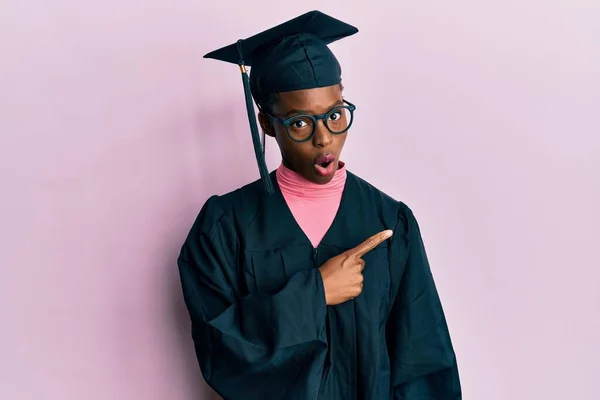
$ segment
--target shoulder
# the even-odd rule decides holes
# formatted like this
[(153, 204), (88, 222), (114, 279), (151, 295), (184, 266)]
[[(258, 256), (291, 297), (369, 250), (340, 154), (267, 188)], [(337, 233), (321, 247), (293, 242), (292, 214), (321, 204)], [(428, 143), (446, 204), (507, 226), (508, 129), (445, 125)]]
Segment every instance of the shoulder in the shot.
[(355, 193), (356, 197), (360, 199), (363, 222), (361, 223), (367, 224), (372, 220), (381, 221), (382, 225), (394, 231), (393, 242), (405, 245), (420, 238), (420, 228), (412, 209), (404, 201), (396, 199), (355, 174), (348, 173), (348, 177), (354, 181)]
[(368, 182), (364, 179), (348, 171), (348, 177), (356, 182), (357, 194), (362, 200), (370, 203), (377, 212), (387, 214), (403, 221), (407, 221), (414, 218), (414, 215), (411, 209), (406, 203), (401, 200), (396, 199), (387, 193)]
[(405, 257), (408, 253), (409, 249), (422, 243), (421, 230), (412, 208), (403, 201), (394, 198), (358, 176), (352, 174), (352, 177), (356, 182), (357, 191), (362, 198), (370, 202), (370, 209), (377, 214), (368, 216), (370, 219), (377, 218), (384, 220), (385, 226), (392, 229), (394, 233), (391, 240), (393, 250), (397, 254), (397, 257)]
[(232, 191), (222, 194), (210, 196), (205, 202), (201, 208), (194, 224), (194, 229), (203, 232), (208, 232), (224, 224), (235, 225), (235, 221), (250, 218), (256, 211), (257, 207), (261, 202), (262, 197), (265, 195), (261, 179), (259, 179)]

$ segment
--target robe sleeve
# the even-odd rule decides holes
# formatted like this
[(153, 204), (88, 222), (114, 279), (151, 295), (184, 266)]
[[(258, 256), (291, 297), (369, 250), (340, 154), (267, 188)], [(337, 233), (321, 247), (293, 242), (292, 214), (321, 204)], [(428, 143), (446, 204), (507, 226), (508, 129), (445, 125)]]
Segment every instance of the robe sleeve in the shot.
[[(322, 278), (318, 269), (314, 268), (293, 274), (279, 292), (269, 295), (260, 293), (245, 295), (243, 276), (239, 266), (240, 252), (238, 239), (232, 217), (224, 213), (217, 196), (213, 196), (205, 204), (182, 247), (178, 262), (184, 300), (192, 322), (192, 337), (201, 371), (208, 384), (226, 400), (253, 399), (303, 398), (314, 397), (319, 389), (322, 369), (317, 362), (326, 355), (327, 343), (325, 326), (326, 316), (326, 302)], [(300, 381), (303, 387), (295, 387)]]
[(402, 203), (398, 222), (392, 242), (393, 259), (392, 274), (399, 282), (386, 327), (391, 365), (393, 400), (458, 400), (462, 399), (457, 363), (445, 317), (428, 261), (418, 224), (411, 210)]

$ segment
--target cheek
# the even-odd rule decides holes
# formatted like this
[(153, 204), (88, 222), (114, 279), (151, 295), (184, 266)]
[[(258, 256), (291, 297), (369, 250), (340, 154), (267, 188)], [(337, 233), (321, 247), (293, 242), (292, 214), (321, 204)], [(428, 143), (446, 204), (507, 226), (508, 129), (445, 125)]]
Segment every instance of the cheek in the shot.
[(334, 136), (334, 139), (338, 148), (341, 149), (344, 145), (347, 137), (347, 133), (343, 133), (345, 134)]
[(290, 161), (303, 163), (306, 159), (311, 157), (311, 147), (310, 142), (300, 143), (295, 142), (289, 138), (285, 130), (282, 132), (278, 132), (276, 136), (278, 144), (283, 155)]
[(275, 138), (282, 153), (289, 157), (292, 152), (294, 147), (294, 143), (289, 137), (286, 132), (285, 127), (281, 126), (275, 127)]
[(285, 127), (281, 126), (279, 126), (275, 128), (275, 138), (282, 152), (287, 152), (290, 147), (290, 143), (291, 141), (288, 136), (286, 132)]
[(285, 130), (285, 126), (281, 125), (282, 124), (278, 124), (275, 128), (275, 138), (277, 139), (277, 143), (281, 145), (285, 144), (286, 140), (288, 140), (289, 139), (286, 131)]

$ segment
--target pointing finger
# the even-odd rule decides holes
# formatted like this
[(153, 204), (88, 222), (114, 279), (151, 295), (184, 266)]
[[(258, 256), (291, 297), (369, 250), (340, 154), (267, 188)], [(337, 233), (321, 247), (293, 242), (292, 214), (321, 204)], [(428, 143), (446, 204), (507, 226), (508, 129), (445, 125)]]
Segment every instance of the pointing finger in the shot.
[(393, 230), (386, 230), (372, 236), (359, 245), (349, 251), (349, 254), (354, 256), (361, 257), (370, 251), (389, 238), (393, 235)]

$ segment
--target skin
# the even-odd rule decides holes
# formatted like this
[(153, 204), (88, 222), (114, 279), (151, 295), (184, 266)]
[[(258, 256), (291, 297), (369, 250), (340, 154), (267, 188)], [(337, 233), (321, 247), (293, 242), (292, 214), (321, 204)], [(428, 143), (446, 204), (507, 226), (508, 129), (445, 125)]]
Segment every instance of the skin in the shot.
[[(335, 158), (334, 164), (338, 166), (342, 150), (346, 140), (347, 133), (336, 135), (331, 134), (322, 120), (318, 121), (313, 138), (306, 142), (298, 143), (290, 139), (284, 126), (279, 122), (260, 112), (258, 118), (262, 129), (267, 135), (275, 138), (281, 151), (284, 166), (298, 173), (311, 182), (319, 184), (325, 184), (332, 180), (333, 175), (325, 177), (318, 174), (314, 165), (317, 157), (327, 154), (333, 154)], [(304, 113), (315, 115), (326, 113), (335, 106), (344, 104), (340, 84), (326, 87), (279, 93), (280, 100), (273, 106), (272, 114), (284, 119), (298, 113), (299, 109)]]
[[(327, 154), (333, 154), (335, 158), (334, 164), (338, 166), (342, 150), (346, 140), (347, 133), (336, 135), (331, 134), (322, 120), (318, 122), (314, 135), (311, 140), (301, 143), (291, 140), (287, 134), (284, 126), (280, 122), (261, 112), (258, 116), (261, 127), (267, 135), (275, 138), (281, 151), (284, 166), (298, 173), (308, 180), (318, 184), (328, 183), (334, 175), (323, 177), (317, 173), (315, 167), (315, 160), (320, 156)], [(319, 268), (323, 281), (327, 305), (335, 305), (343, 303), (360, 295), (363, 288), (363, 277), (362, 272), (366, 266), (362, 257), (378, 245), (392, 236), (392, 230), (386, 230), (369, 238), (356, 247), (328, 260)], [(335, 106), (342, 104), (342, 88), (338, 85), (326, 87), (280, 93), (279, 100), (272, 108), (272, 114), (281, 118), (286, 118), (300, 112), (315, 115), (326, 113)]]
[(341, 304), (358, 296), (362, 293), (364, 276), (362, 274), (365, 267), (365, 263), (362, 257), (381, 243), (390, 238), (393, 234), (391, 230), (385, 230), (369, 238), (356, 247), (328, 260), (319, 269), (323, 279), (327, 306)]

